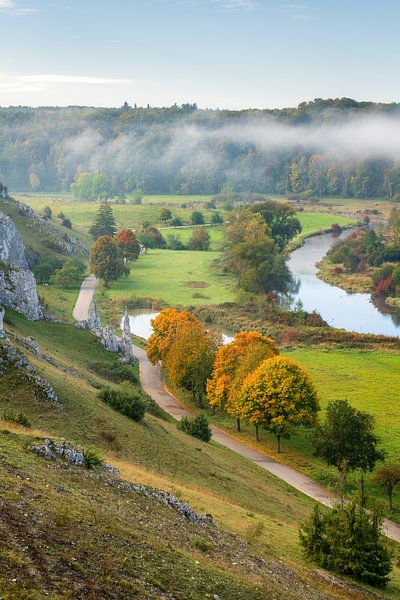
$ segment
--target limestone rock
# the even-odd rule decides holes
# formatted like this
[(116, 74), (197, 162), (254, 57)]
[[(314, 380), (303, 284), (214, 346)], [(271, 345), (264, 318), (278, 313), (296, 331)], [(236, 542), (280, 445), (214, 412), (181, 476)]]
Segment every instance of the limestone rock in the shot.
[(120, 344), (115, 333), (113, 328), (109, 325), (101, 328), (100, 332), (99, 339), (102, 345), (109, 351), (114, 352), (118, 352), (120, 349)]
[(29, 269), (22, 240), (17, 231), (14, 223), (12, 219), (0, 212), (0, 303), (6, 307), (12, 308), (21, 313), (31, 320), (37, 320), (43, 318), (43, 312), (38, 299), (35, 279), (32, 273)]
[(101, 323), (100, 316), (98, 311), (95, 297), (94, 296), (91, 306), (88, 318), (88, 327), (91, 331), (97, 335), (97, 334), (101, 329)]

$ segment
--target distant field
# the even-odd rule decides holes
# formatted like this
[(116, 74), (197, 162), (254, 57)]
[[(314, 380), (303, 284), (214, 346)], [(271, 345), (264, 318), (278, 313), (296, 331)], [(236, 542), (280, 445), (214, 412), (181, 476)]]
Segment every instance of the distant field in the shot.
[[(180, 227), (176, 228), (171, 228), (161, 229), (163, 236), (167, 239), (168, 235), (173, 235), (178, 237), (182, 243), (187, 244), (193, 232), (194, 227)], [(218, 251), (222, 248), (224, 232), (223, 227), (219, 226), (220, 227), (205, 227), (210, 236), (210, 250)]]
[(205, 252), (161, 250), (152, 250), (132, 264), (130, 276), (112, 284), (110, 290), (105, 293), (109, 297), (119, 297), (140, 296), (161, 299), (173, 305), (178, 304), (187, 305), (194, 304), (216, 304), (234, 300), (233, 280), (229, 276), (223, 275), (213, 268), (213, 263), (219, 254), (211, 251)]
[(297, 214), (297, 216), (302, 226), (302, 231), (299, 237), (305, 237), (316, 231), (323, 230), (330, 228), (332, 224), (336, 223), (342, 226), (346, 226), (355, 222), (351, 218), (316, 212), (308, 212), (304, 211)]

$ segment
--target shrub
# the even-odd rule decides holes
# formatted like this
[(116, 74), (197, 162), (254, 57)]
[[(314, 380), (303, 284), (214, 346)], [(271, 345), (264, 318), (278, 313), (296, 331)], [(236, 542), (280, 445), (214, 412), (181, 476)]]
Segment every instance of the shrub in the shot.
[(207, 418), (204, 414), (201, 413), (192, 418), (184, 416), (181, 420), (177, 425), (178, 429), (203, 441), (208, 442), (211, 440), (212, 432), (209, 426)]
[(124, 381), (128, 381), (135, 384), (138, 383), (138, 379), (132, 366), (121, 363), (117, 358), (111, 363), (107, 363), (97, 362), (88, 364), (89, 369), (104, 378), (116, 383), (120, 383)]
[(2, 415), (2, 419), (5, 421), (14, 423), (22, 426), (27, 428), (31, 428), (31, 424), (27, 417), (23, 412), (19, 412), (11, 410), (5, 409)]
[(394, 269), (392, 265), (385, 265), (380, 268), (372, 275), (372, 279), (375, 287), (382, 279), (393, 276), (392, 275)]
[(341, 275), (343, 272), (343, 268), (340, 266), (336, 266), (333, 271), (334, 275), (339, 276), (337, 275)]
[(203, 553), (206, 553), (212, 549), (212, 547), (210, 543), (205, 539), (200, 537), (201, 536), (194, 536), (191, 541), (192, 545), (192, 547), (199, 550)]
[(334, 235), (340, 235), (342, 232), (343, 231), (341, 226), (337, 223), (335, 223), (331, 225), (331, 230)]
[(109, 388), (103, 388), (99, 393), (99, 398), (104, 402), (122, 414), (138, 422), (143, 418), (146, 410), (146, 404), (141, 395), (138, 391), (131, 389), (129, 392), (124, 390), (116, 390)]
[(375, 511), (366, 512), (363, 508), (353, 502), (347, 504), (343, 507), (337, 506), (327, 513), (323, 513), (317, 504), (308, 522), (300, 527), (300, 542), (307, 557), (313, 560), (323, 568), (329, 569), (355, 578), (371, 585), (384, 587), (388, 582), (388, 575), (392, 568), (390, 554), (383, 542), (383, 538), (380, 531), (381, 519)]
[(96, 451), (92, 450), (84, 450), (83, 455), (84, 455), (85, 465), (86, 469), (91, 469), (95, 467), (95, 466), (99, 466), (102, 465), (103, 461), (101, 457)]
[(379, 281), (375, 287), (374, 291), (376, 296), (380, 297), (385, 298), (390, 295), (394, 290), (394, 282), (392, 276), (388, 276), (383, 278)]

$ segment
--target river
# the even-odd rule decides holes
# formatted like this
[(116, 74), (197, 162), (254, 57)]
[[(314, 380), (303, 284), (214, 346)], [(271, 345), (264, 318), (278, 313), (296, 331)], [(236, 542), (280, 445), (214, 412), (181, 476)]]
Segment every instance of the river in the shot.
[[(384, 312), (388, 310), (373, 303), (370, 294), (364, 293), (350, 293), (322, 281), (316, 275), (318, 269), (316, 265), (324, 256), (337, 239), (331, 234), (323, 234), (318, 236), (307, 238), (303, 246), (293, 252), (288, 263), (294, 282), (296, 291), (291, 295), (290, 303), (292, 307), (300, 299), (304, 308), (307, 312), (317, 311), (326, 322), (333, 327), (364, 333), (379, 334), (400, 337), (400, 311)], [(344, 232), (344, 236), (350, 232)]]
[[(306, 239), (304, 245), (293, 252), (288, 263), (294, 282), (294, 291), (289, 299), (292, 307), (300, 299), (305, 310), (309, 312), (316, 310), (327, 323), (333, 327), (364, 333), (379, 334), (400, 337), (400, 311), (389, 313), (380, 308), (373, 303), (369, 294), (361, 293), (350, 293), (322, 281), (316, 276), (317, 270), (316, 265), (324, 256), (337, 239), (330, 234), (324, 234)], [(130, 324), (132, 333), (146, 339), (152, 334), (151, 321), (159, 313), (150, 309), (135, 309), (130, 311)], [(227, 333), (223, 333), (224, 343), (228, 343), (233, 338)], [(341, 235), (346, 236), (350, 232), (345, 232)]]

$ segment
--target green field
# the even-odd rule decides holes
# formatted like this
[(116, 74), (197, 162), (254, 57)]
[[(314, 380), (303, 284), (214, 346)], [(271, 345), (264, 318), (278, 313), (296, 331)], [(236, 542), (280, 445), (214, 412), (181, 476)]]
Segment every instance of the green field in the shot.
[(313, 233), (330, 228), (332, 224), (336, 223), (343, 227), (354, 223), (353, 219), (346, 217), (316, 212), (308, 212), (307, 211), (296, 213), (302, 227), (302, 233), (297, 237), (306, 237)]
[[(193, 232), (194, 228), (192, 227), (179, 227), (175, 228), (161, 228), (161, 232), (164, 237), (168, 240), (168, 235), (173, 235), (179, 238), (182, 243), (186, 245), (188, 242)], [(223, 242), (224, 232), (223, 226), (214, 226), (210, 227), (205, 227), (208, 232), (210, 236), (210, 250), (218, 251), (222, 249)]]
[(227, 275), (222, 274), (212, 265), (219, 254), (211, 251), (205, 252), (161, 250), (150, 250), (137, 261), (131, 264), (131, 272), (129, 277), (121, 279), (117, 282), (112, 284), (106, 294), (107, 298), (127, 298), (133, 296), (140, 296), (161, 299), (172, 305), (216, 304), (233, 300), (235, 295), (233, 279)]
[[(397, 461), (400, 451), (400, 420), (399, 401), (400, 379), (400, 352), (390, 351), (367, 351), (313, 348), (299, 348), (291, 350), (284, 350), (283, 353), (306, 367), (313, 379), (319, 394), (321, 407), (320, 420), (324, 420), (324, 411), (329, 401), (344, 399), (359, 410), (365, 411), (373, 415), (376, 421), (376, 431), (381, 441), (381, 445), (387, 454), (387, 459)], [(279, 460), (287, 463), (328, 485), (334, 485), (336, 478), (336, 470), (327, 467), (313, 455), (311, 438), (307, 431), (301, 431), (298, 435), (294, 435), (291, 439), (283, 441), (283, 452), (279, 456)], [(261, 442), (255, 443), (253, 427), (243, 425), (240, 438), (245, 439), (251, 444), (265, 450), (269, 455), (276, 456), (276, 438), (265, 431), (261, 431)], [(211, 418), (214, 422), (236, 435), (236, 422), (222, 412)], [(397, 509), (395, 517), (400, 523), (400, 490), (397, 490), (395, 505)], [(369, 489), (384, 500), (384, 492), (371, 484)], [(182, 398), (194, 408), (190, 395), (179, 393)], [(349, 478), (353, 485), (357, 485), (358, 475)]]

